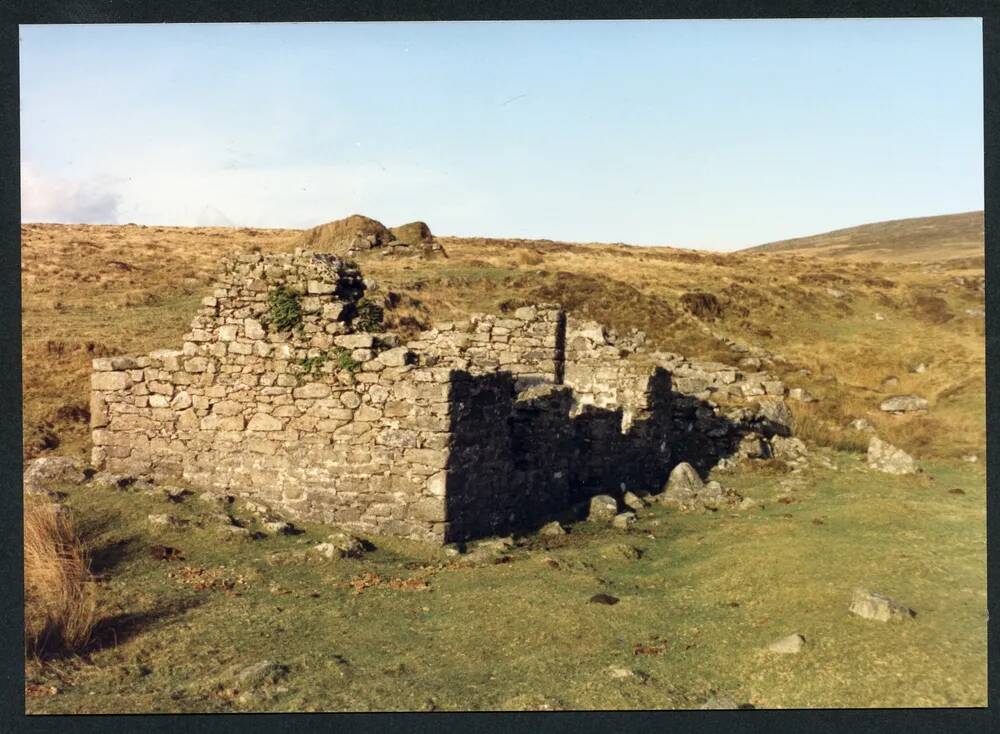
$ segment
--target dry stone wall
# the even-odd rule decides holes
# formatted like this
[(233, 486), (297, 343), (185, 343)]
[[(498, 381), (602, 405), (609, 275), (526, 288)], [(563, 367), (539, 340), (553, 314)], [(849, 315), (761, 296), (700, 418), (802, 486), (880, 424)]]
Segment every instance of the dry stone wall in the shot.
[[(364, 332), (373, 326), (365, 311), (364, 281), (356, 265), (333, 255), (299, 250), (284, 254), (240, 253), (225, 259), (212, 293), (204, 298), (180, 349), (93, 360), (91, 405), (94, 466), (111, 472), (173, 479), (257, 498), (296, 517), (337, 524), (354, 531), (450, 542), (539, 524), (567, 507), (602, 491), (659, 490), (673, 465), (695, 450), (716, 458), (732, 448), (741, 428), (694, 398), (677, 393), (663, 357), (643, 353), (641, 333), (618, 339), (597, 324), (570, 319), (553, 303), (526, 307), (505, 315), (475, 315), (462, 322), (440, 324), (404, 344), (396, 334)], [(726, 374), (720, 385), (740, 384)]]

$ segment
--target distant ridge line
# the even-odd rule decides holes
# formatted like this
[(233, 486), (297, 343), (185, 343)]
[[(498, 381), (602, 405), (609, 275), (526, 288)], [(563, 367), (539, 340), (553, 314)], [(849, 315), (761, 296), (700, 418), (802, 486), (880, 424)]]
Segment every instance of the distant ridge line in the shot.
[(849, 227), (812, 235), (771, 242), (738, 250), (742, 253), (789, 253), (830, 257), (936, 260), (982, 256), (984, 251), (984, 211), (977, 210), (968, 212), (876, 222)]

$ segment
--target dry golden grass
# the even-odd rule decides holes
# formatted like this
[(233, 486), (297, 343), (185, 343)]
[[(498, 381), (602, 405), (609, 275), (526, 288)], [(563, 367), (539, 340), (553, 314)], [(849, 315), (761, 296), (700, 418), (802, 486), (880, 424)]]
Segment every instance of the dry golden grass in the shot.
[[(776, 494), (788, 468), (774, 461), (725, 477), (726, 483), (765, 506), (744, 515), (676, 514), (657, 506), (640, 515), (643, 558), (637, 563), (597, 558), (593, 545), (621, 539), (613, 529), (578, 524), (560, 544), (544, 550), (562, 571), (527, 553), (515, 562), (437, 574), (431, 595), (374, 589), (356, 597), (346, 585), (363, 570), (395, 579), (438, 557), (422, 546), (384, 537), (366, 558), (332, 566), (272, 565), (273, 553), (301, 549), (294, 535), (228, 546), (206, 527), (151, 534), (145, 518), (166, 500), (94, 487), (65, 488), (80, 521), (113, 518), (94, 549), (134, 537), (134, 546), (169, 541), (200, 567), (226, 568), (259, 578), (237, 595), (198, 593), (172, 579), (172, 565), (127, 552), (116, 567), (113, 605), (130, 624), (115, 644), (93, 650), (90, 666), (38, 662), (30, 678), (29, 710), (54, 713), (230, 711), (238, 704), (217, 695), (228, 684), (227, 671), (264, 659), (280, 660), (293, 670), (279, 697), (247, 704), (263, 710), (417, 709), (432, 697), (441, 710), (524, 708), (541, 699), (563, 708), (693, 708), (721, 690), (761, 707), (978, 706), (985, 700), (985, 479), (979, 466), (955, 460), (985, 450), (984, 319), (965, 312), (983, 308), (981, 260), (924, 264), (861, 262), (798, 255), (724, 254), (618, 245), (438, 237), (449, 257), (431, 260), (361, 257), (358, 262), (386, 300), (387, 323), (406, 332), (476, 312), (503, 312), (533, 301), (559, 301), (575, 315), (598, 319), (617, 329), (642, 328), (655, 348), (731, 363), (741, 360), (718, 336), (766, 349), (776, 356), (771, 372), (819, 397), (818, 403), (792, 403), (798, 435), (839, 465), (839, 472), (812, 468), (788, 505)], [(87, 387), (92, 356), (178, 346), (221, 255), (235, 249), (291, 250), (301, 233), (293, 230), (25, 225), (22, 230), (25, 431), (38, 450), (85, 456), (89, 450)], [(863, 452), (869, 435), (844, 427), (859, 416), (871, 421), (880, 435), (916, 455), (928, 473), (915, 479), (864, 472), (863, 457), (818, 447)], [(863, 581), (915, 605), (924, 621), (889, 631), (846, 615), (850, 588)], [(639, 665), (631, 646), (654, 637), (678, 641), (672, 653), (641, 660), (645, 684), (631, 687), (607, 676), (607, 665)], [(897, 417), (881, 413), (877, 404), (891, 393), (923, 394), (932, 404), (928, 415)], [(798, 629), (810, 640), (810, 653), (776, 661), (761, 657), (766, 642)], [(611, 588), (624, 599), (611, 610), (584, 602), (595, 591)], [(193, 500), (170, 508), (192, 519), (206, 509)], [(329, 529), (305, 524), (306, 538), (325, 538)], [(555, 649), (568, 650), (577, 664), (567, 668)], [(87, 587), (80, 566), (68, 577)]]
[(97, 612), (96, 593), (84, 545), (76, 534), (66, 511), (57, 504), (26, 497), (24, 508), (24, 581), (25, 603), (25, 646), (27, 652), (36, 654), (77, 650), (88, 643), (95, 624)]
[[(982, 450), (985, 444), (984, 321), (965, 312), (983, 308), (983, 264), (958, 260), (921, 264), (824, 258), (800, 254), (718, 253), (612, 244), (438, 237), (449, 257), (428, 260), (359, 256), (361, 268), (379, 283), (378, 293), (390, 299), (386, 323), (409, 334), (437, 321), (461, 319), (475, 312), (504, 312), (531, 302), (558, 301), (574, 315), (601, 320), (617, 330), (643, 329), (654, 347), (697, 357), (735, 363), (741, 358), (716, 337), (723, 335), (783, 357), (770, 370), (792, 386), (804, 387), (822, 399), (816, 406), (793, 405), (804, 416), (812, 437), (837, 446), (858, 447), (859, 437), (843, 436), (843, 427), (856, 417), (867, 417), (890, 440), (923, 456), (955, 457)], [(87, 387), (91, 358), (110, 353), (136, 353), (178, 345), (223, 253), (238, 249), (289, 251), (301, 241), (301, 231), (289, 230), (28, 224), (22, 227), (25, 438), (28, 456), (52, 450), (84, 457), (88, 452)], [(917, 421), (881, 415), (877, 404), (893, 392), (915, 392), (931, 400), (931, 413)], [(927, 232), (919, 227), (912, 235), (929, 248)], [(906, 227), (892, 222), (895, 240), (903, 240)], [(897, 389), (881, 389), (888, 376), (899, 378)], [(921, 361), (930, 367), (920, 375), (909, 370)]]
[(816, 256), (868, 260), (874, 259), (896, 261), (941, 261), (967, 258), (976, 259), (982, 265), (984, 254), (984, 212), (977, 211), (958, 214), (897, 220), (875, 223), (756, 246), (747, 251), (778, 253), (796, 253)]

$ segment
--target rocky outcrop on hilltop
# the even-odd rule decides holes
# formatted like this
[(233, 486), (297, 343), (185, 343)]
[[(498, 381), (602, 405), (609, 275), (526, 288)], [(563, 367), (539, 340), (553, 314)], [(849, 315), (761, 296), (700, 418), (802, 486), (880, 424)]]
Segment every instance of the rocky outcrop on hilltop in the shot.
[(305, 232), (300, 239), (299, 246), (317, 252), (332, 253), (345, 258), (353, 258), (370, 254), (394, 256), (426, 257), (444, 253), (443, 248), (434, 239), (427, 224), (419, 221), (406, 224), (391, 229), (374, 219), (358, 214), (320, 225)]

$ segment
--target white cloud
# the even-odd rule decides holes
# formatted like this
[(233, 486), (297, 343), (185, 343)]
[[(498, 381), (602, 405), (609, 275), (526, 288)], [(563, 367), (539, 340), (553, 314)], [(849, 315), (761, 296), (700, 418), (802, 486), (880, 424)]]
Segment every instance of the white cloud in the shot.
[(95, 223), (117, 223), (121, 197), (114, 181), (106, 177), (96, 177), (85, 180), (74, 180), (49, 176), (31, 161), (21, 161), (21, 222)]

